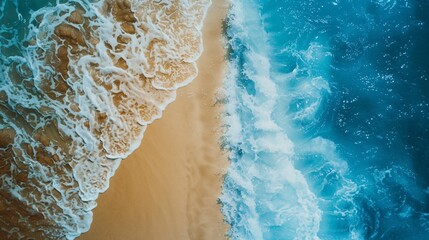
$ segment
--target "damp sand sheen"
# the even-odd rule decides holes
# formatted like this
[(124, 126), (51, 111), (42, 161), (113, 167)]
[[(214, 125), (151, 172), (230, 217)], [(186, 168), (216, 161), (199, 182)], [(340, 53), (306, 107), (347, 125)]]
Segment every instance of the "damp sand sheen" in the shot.
[[(150, 196), (141, 198), (142, 206), (132, 206), (148, 214), (133, 218), (142, 222), (128, 222), (131, 226), (146, 225), (148, 239), (154, 239), (156, 231), (181, 239), (215, 236), (220, 239), (226, 231), (216, 199), (219, 193), (225, 156), (218, 149), (219, 125), (216, 114), (221, 111), (214, 106), (214, 93), (222, 74), (223, 59), (220, 39), (221, 13), (211, 14), (211, 19), (218, 22), (204, 33), (209, 35), (210, 46), (205, 47), (215, 55), (202, 57), (199, 81), (186, 93), (179, 93), (176, 109), (166, 113), (172, 118), (153, 126), (152, 137), (143, 138), (146, 128), (156, 119), (160, 118), (165, 108), (176, 99), (177, 90), (189, 84), (198, 75), (197, 60), (203, 52), (203, 24), (209, 5), (225, 12), (225, 4), (220, 1), (201, 0), (177, 1), (102, 0), (98, 1), (74, 1), (52, 4), (33, 11), (26, 22), (28, 31), (19, 40), (14, 37), (14, 29), (2, 26), (0, 105), (0, 156), (3, 160), (0, 167), (0, 239), (74, 239), (90, 229), (97, 197), (109, 188), (109, 182), (123, 159), (136, 152), (129, 160), (131, 168), (124, 165), (122, 175), (138, 176), (136, 165), (142, 169), (141, 175), (134, 180), (147, 179), (141, 184), (131, 185), (129, 189), (139, 191), (140, 196)], [(113, 194), (100, 203), (99, 216), (104, 214), (105, 224), (95, 216), (95, 231), (101, 227), (107, 232), (110, 227), (107, 215), (109, 201), (115, 201)], [(188, 141), (187, 149), (179, 149), (171, 139), (180, 142), (179, 137), (198, 139), (200, 149), (193, 149)], [(200, 119), (199, 125), (188, 128), (189, 134), (168, 128), (189, 126), (187, 115)], [(156, 223), (156, 218), (149, 218), (158, 214), (155, 209), (160, 209), (161, 219), (170, 219), (173, 226), (164, 228)], [(128, 239), (146, 239), (145, 232), (128, 232)], [(0, 3), (2, 18), (15, 1)], [(161, 161), (174, 156), (183, 160), (184, 167), (170, 158), (168, 163)], [(185, 183), (175, 183), (175, 172)], [(164, 188), (169, 186), (180, 186), (170, 192)], [(177, 208), (171, 205), (177, 192)], [(125, 177), (118, 176), (117, 188)], [(168, 209), (176, 209), (174, 213), (169, 217)], [(152, 180), (150, 174), (159, 172)], [(118, 199), (127, 205), (126, 198)], [(117, 221), (118, 226), (127, 224)], [(191, 159), (201, 158), (200, 162)]]

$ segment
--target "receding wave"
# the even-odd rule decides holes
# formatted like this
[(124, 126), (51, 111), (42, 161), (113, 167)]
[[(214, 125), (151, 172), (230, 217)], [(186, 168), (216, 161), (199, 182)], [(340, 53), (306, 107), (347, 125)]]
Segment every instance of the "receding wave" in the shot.
[[(176, 89), (187, 84), (197, 75), (196, 60), (202, 52), (201, 26), (211, 0), (132, 0), (106, 0), (94, 1), (76, 0), (51, 5), (31, 12), (28, 19), (23, 18), (16, 7), (20, 23), (25, 22), (28, 32), (20, 37), (14, 28), (5, 23), (0, 30), (0, 71), (0, 157), (2, 161), (0, 168), (0, 239), (34, 238), (39, 239), (72, 239), (89, 230), (96, 198), (109, 187), (109, 180), (123, 159), (136, 149), (148, 124), (160, 117), (165, 107), (174, 100)], [(8, 10), (16, 1), (0, 3), (0, 21), (8, 21)]]

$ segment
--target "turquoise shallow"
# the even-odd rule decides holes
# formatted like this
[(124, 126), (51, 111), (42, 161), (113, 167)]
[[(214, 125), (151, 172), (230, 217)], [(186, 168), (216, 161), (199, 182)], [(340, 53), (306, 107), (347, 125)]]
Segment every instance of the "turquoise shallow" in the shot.
[(239, 0), (234, 2), (229, 17), (226, 32), (229, 50), (229, 74), (225, 83), (225, 90), (228, 94), (226, 118), (227, 132), (224, 142), (231, 151), (231, 166), (225, 179), (221, 200), (226, 219), (232, 226), (229, 234), (236, 239), (429, 239), (429, 78), (429, 1), (380, 0), (350, 1)]
[[(344, 239), (429, 240), (429, 17), (429, 0), (423, 0), (243, 0), (233, 0), (225, 26), (229, 64), (224, 89), (226, 95), (224, 120), (226, 128), (223, 144), (230, 152), (231, 164), (226, 175), (220, 200), (225, 219), (231, 226), (229, 236), (233, 239), (307, 239), (340, 240)], [(0, 0), (0, 72), (4, 73), (5, 63), (26, 54), (25, 38), (29, 31), (29, 20), (32, 13), (43, 7), (52, 6), (67, 1), (43, 0)], [(0, 88), (7, 84), (3, 74), (0, 78)]]
[(74, 239), (90, 229), (97, 197), (109, 189), (109, 181), (123, 160), (139, 147), (147, 126), (162, 116), (162, 112), (176, 97), (176, 90), (189, 84), (197, 75), (198, 71), (196, 62), (203, 50), (202, 37), (203, 21), (211, 0), (169, 1), (121, 0), (0, 0), (0, 239)]

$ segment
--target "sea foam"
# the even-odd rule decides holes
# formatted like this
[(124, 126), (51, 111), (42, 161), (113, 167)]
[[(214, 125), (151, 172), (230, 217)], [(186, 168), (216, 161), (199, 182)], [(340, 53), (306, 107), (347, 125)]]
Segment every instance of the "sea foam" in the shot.
[(224, 85), (226, 99), (224, 120), (226, 127), (224, 143), (230, 154), (231, 164), (226, 175), (220, 199), (225, 219), (231, 226), (229, 236), (233, 239), (318, 239), (317, 235), (321, 218), (321, 211), (318, 206), (317, 198), (312, 192), (303, 174), (294, 167), (294, 159), (296, 146), (287, 133), (273, 118), (280, 96), (278, 86), (273, 79), (271, 62), (269, 58), (270, 50), (267, 37), (258, 11), (259, 7), (255, 1), (235, 1), (232, 5), (229, 15), (227, 33), (230, 56), (229, 70)]
[(428, 210), (429, 174), (428, 159), (429, 129), (428, 78), (429, 74), (427, 41), (429, 34), (428, 2), (422, 1), (363, 1), (235, 0), (230, 11), (226, 29), (229, 51), (229, 72), (225, 80), (225, 117), (226, 132), (223, 144), (230, 152), (231, 165), (225, 178), (221, 199), (225, 219), (231, 226), (229, 234), (233, 239), (424, 239), (429, 237)]
[[(1, 29), (0, 82), (0, 157), (3, 161), (0, 167), (0, 239), (21, 239), (29, 237), (39, 239), (73, 239), (89, 229), (97, 197), (108, 188), (110, 179), (122, 160), (138, 147), (148, 124), (160, 117), (166, 106), (174, 100), (177, 89), (188, 84), (197, 74), (196, 61), (203, 50), (201, 29), (210, 0), (171, 0), (165, 1), (121, 0), (78, 1), (58, 2), (31, 12), (27, 20), (18, 10), (19, 1), (7, 1), (0, 4), (0, 20), (5, 22)], [(19, 21), (26, 24), (28, 31), (24, 36), (17, 35), (17, 30), (7, 25), (8, 18), (6, 9), (15, 6)]]

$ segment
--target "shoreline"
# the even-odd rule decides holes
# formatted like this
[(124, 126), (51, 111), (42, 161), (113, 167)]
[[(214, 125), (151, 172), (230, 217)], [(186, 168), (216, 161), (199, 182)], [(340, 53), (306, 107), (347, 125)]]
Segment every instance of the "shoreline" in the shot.
[(228, 227), (224, 220), (217, 200), (220, 195), (223, 177), (228, 165), (227, 153), (220, 149), (219, 141), (222, 133), (220, 117), (223, 107), (216, 103), (215, 95), (222, 84), (226, 68), (225, 51), (222, 41), (222, 22), (226, 15), (228, 4), (226, 0), (214, 0), (209, 8), (203, 26), (203, 37), (204, 51), (197, 62), (199, 74), (190, 84), (178, 90), (176, 100), (167, 107), (161, 118), (148, 126), (140, 147), (123, 162), (110, 181), (110, 188), (98, 198), (98, 206), (93, 210), (94, 218), (89, 232), (83, 234), (77, 239), (125, 239), (129, 240), (148, 239), (225, 239)]

